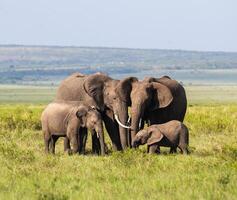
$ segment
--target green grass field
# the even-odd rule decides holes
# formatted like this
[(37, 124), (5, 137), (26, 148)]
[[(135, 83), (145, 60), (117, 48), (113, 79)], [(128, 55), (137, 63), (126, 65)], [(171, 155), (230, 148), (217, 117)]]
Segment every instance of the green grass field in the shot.
[[(114, 152), (104, 157), (94, 156), (90, 154), (91, 149), (90, 140), (87, 146), (88, 153), (85, 157), (76, 155), (70, 156), (64, 154), (62, 140), (57, 144), (56, 155), (44, 155), (44, 147), (39, 118), (42, 111), (47, 102), (51, 101), (55, 93), (55, 89), (44, 88), (20, 87), (9, 86), (0, 88), (0, 199), (121, 199), (228, 199), (232, 200), (237, 198), (237, 112), (237, 86), (220, 86), (216, 87), (200, 86), (190, 86), (186, 88), (189, 104), (185, 122), (190, 130), (190, 148), (191, 154), (187, 156), (179, 155), (169, 155), (166, 148), (161, 149), (162, 155), (147, 155), (145, 145), (136, 151), (131, 149), (124, 152)], [(106, 142), (111, 144), (107, 135)]]

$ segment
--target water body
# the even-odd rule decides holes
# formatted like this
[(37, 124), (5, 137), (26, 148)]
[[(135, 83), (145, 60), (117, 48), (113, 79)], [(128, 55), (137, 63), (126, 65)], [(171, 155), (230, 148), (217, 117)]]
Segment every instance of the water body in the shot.
[(201, 69), (195, 70), (191, 69), (167, 70), (164, 69), (160, 70), (159, 69), (142, 71), (135, 70), (118, 71), (93, 70), (89, 70), (73, 69), (70, 70), (67, 69), (63, 70), (53, 70), (41, 71), (37, 70), (33, 71), (26, 71), (4, 72), (0, 73), (0, 84), (11, 84), (34, 85), (57, 85), (65, 78), (71, 74), (75, 72), (80, 72), (84, 74), (92, 74), (98, 71), (106, 73), (110, 76), (117, 79), (121, 79), (132, 76), (137, 77), (141, 80), (145, 77), (161, 77), (166, 75), (181, 82), (186, 85), (237, 85), (237, 69)]
[(129, 76), (133, 76), (137, 77), (142, 80), (143, 78), (148, 76), (155, 77), (160, 77), (166, 75), (170, 76), (172, 78), (182, 82), (185, 84), (190, 85), (194, 84), (207, 85), (236, 85), (237, 83), (237, 69), (218, 69), (196, 70), (190, 70), (186, 69), (188, 70), (164, 70), (144, 71), (136, 73), (128, 74), (111, 74), (112, 77), (120, 79)]

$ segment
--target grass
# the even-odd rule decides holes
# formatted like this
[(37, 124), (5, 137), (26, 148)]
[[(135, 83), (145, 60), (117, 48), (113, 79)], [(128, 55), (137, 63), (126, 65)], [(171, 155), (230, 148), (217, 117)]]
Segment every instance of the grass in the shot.
[[(158, 199), (235, 199), (237, 195), (236, 187), (237, 183), (237, 105), (219, 105), (209, 106), (197, 105), (189, 107), (185, 122), (190, 129), (190, 144), (191, 156), (167, 155), (167, 149), (163, 148), (162, 155), (156, 156), (147, 155), (145, 145), (137, 151), (129, 150), (123, 153), (114, 152), (104, 157), (98, 157), (90, 154), (90, 145), (88, 145), (88, 156), (70, 156), (63, 154), (63, 148), (62, 139), (57, 146), (57, 152), (55, 156), (44, 154), (44, 147), (39, 120), (40, 113), (44, 106), (38, 105), (27, 106), (23, 105), (0, 105), (0, 112), (0, 187), (0, 199)], [(107, 143), (109, 143), (108, 137), (106, 137)]]
[[(91, 151), (91, 140), (87, 146), (88, 156), (68, 155), (63, 154), (63, 139), (59, 141), (56, 147), (56, 156), (45, 155), (43, 139), (39, 117), (46, 104), (54, 95), (48, 97), (47, 94), (54, 94), (53, 90), (42, 88), (42, 95), (48, 98), (42, 101), (37, 92), (39, 88), (23, 87), (13, 88), (16, 92), (16, 98), (9, 101), (8, 97), (3, 98), (4, 94), (0, 92), (0, 199), (57, 199), (61, 200), (72, 199), (228, 199), (237, 199), (237, 132), (237, 105), (235, 101), (237, 87), (230, 87), (220, 86), (211, 88), (206, 86), (186, 87), (189, 105), (185, 121), (190, 131), (190, 148), (191, 152), (190, 156), (176, 155), (168, 155), (168, 148), (161, 148), (162, 155), (147, 155), (145, 145), (137, 150), (127, 150), (123, 152), (114, 152), (104, 157), (92, 156)], [(6, 91), (10, 88), (0, 87), (0, 91)], [(220, 90), (224, 94), (223, 98), (218, 95)], [(109, 138), (106, 133), (106, 142), (110, 144)], [(12, 93), (11, 86), (8, 95)]]
[(230, 104), (233, 103), (237, 103), (237, 86), (235, 85), (229, 86), (231, 85), (216, 85), (218, 86), (210, 85), (206, 85), (198, 86), (192, 85), (194, 86), (187, 86), (185, 87), (188, 99), (190, 104), (200, 104), (204, 105), (217, 104), (221, 104), (226, 103)]

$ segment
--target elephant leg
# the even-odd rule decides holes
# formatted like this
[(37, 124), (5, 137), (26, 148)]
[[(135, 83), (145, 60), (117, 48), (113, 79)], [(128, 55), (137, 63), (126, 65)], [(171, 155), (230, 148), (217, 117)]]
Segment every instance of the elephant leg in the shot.
[(149, 151), (148, 149), (149, 154), (157, 154), (157, 150), (158, 146), (157, 144), (152, 144), (154, 145), (149, 145)]
[(156, 154), (160, 154), (160, 146), (157, 146), (156, 153)]
[(169, 154), (170, 152), (170, 154), (177, 153), (177, 148), (175, 147), (171, 147), (170, 150)]
[(51, 136), (50, 149), (52, 154), (55, 154), (55, 145), (59, 137), (60, 136), (54, 135)]
[[(69, 138), (66, 136), (64, 139), (64, 153), (66, 153), (70, 155), (72, 154), (72, 152)], [(78, 146), (79, 144), (79, 139), (78, 141)]]
[(51, 136), (49, 132), (47, 131), (43, 131), (44, 135), (44, 139), (45, 149), (45, 153), (47, 153), (48, 155), (49, 151), (49, 146), (51, 142)]
[(75, 125), (74, 121), (70, 121), (72, 122), (68, 123), (67, 128), (66, 137), (68, 137), (71, 145), (72, 145), (72, 152), (73, 154), (78, 153), (79, 153), (79, 149), (78, 136), (78, 130), (76, 126)]
[(114, 120), (110, 117), (108, 115), (104, 114), (103, 117), (103, 119), (105, 126), (106, 129), (112, 142), (113, 149), (116, 151), (121, 151), (122, 149), (121, 143), (120, 140), (119, 130), (117, 125)]
[(86, 145), (87, 137), (88, 133), (87, 128), (80, 128), (79, 133), (79, 153), (84, 155), (85, 153)]
[(187, 147), (183, 149), (183, 154), (187, 154), (186, 155), (190, 153)]
[(189, 154), (189, 152), (187, 146), (188, 145), (180, 145), (178, 146), (181, 152), (181, 154)]
[(97, 133), (94, 131), (93, 130), (91, 134), (92, 136), (92, 150), (93, 154), (99, 155), (100, 153), (100, 144), (99, 140), (97, 136)]
[(70, 151), (70, 144), (69, 139), (70, 138), (66, 137), (64, 139), (64, 152), (66, 152)]
[(49, 142), (49, 152), (52, 153), (53, 143), (53, 137), (51, 135)]
[(79, 148), (77, 134), (75, 133), (70, 133), (66, 135), (70, 136), (69, 137), (70, 142), (72, 146), (72, 152), (73, 154), (78, 153)]
[[(149, 145), (151, 146), (147, 146), (147, 153), (153, 153), (160, 154), (160, 146), (156, 145)], [(152, 146), (153, 146), (153, 147), (152, 148)], [(151, 147), (151, 148), (150, 149), (150, 147)]]

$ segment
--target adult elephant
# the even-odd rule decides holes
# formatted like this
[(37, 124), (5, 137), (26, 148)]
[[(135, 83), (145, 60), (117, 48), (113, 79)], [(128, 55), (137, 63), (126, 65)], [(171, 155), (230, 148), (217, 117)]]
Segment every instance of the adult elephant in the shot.
[(165, 76), (161, 78), (156, 78), (150, 77), (146, 78), (142, 81), (134, 80), (131, 84), (131, 89), (130, 97), (131, 105), (131, 140), (133, 140), (136, 134), (143, 126), (145, 121), (147, 121), (149, 125), (156, 124), (164, 123), (172, 120), (176, 120), (183, 121), (186, 112), (187, 106), (187, 101), (185, 91), (182, 85), (175, 80), (172, 80), (169, 76)]
[(105, 74), (101, 73), (97, 73), (89, 75), (84, 75), (79, 73), (75, 73), (63, 80), (57, 91), (55, 100), (72, 101), (83, 101), (88, 102), (92, 105), (96, 106), (102, 113), (102, 118), (115, 150), (120, 150), (124, 149), (128, 147), (127, 126), (125, 125), (127, 121), (128, 117), (128, 105), (129, 103), (127, 97), (131, 90), (131, 82), (132, 82), (138, 79), (131, 77), (122, 81), (117, 80), (113, 79)]

